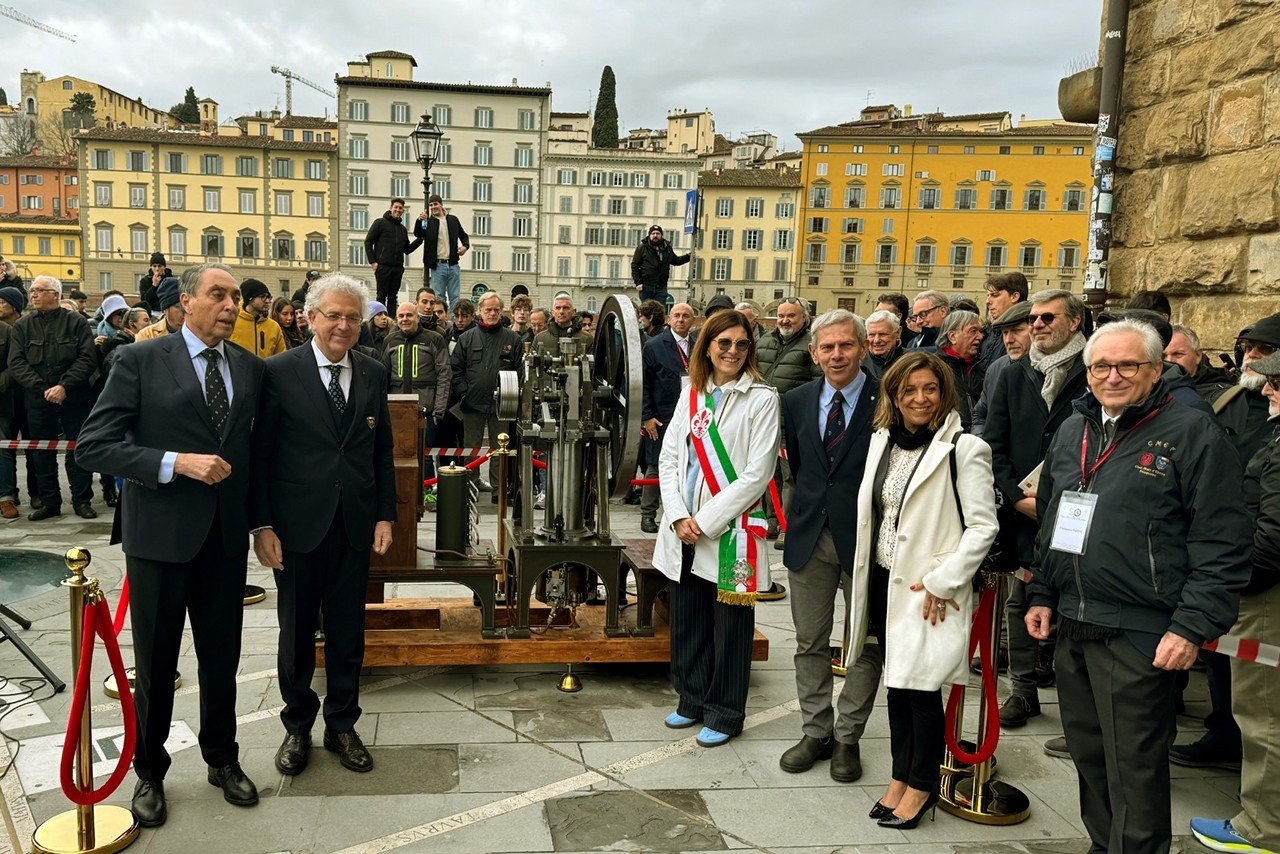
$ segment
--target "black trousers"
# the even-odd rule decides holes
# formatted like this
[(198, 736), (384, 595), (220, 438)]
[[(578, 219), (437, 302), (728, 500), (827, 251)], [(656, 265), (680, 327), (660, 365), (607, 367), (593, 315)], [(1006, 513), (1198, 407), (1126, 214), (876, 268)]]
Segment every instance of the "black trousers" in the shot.
[(169, 733), (174, 701), (174, 683), (185, 620), (189, 614), (197, 659), (200, 694), (200, 728), (198, 736), (203, 759), (214, 768), (238, 761), (236, 734), (236, 674), (240, 657), (247, 550), (231, 555), (223, 547), (220, 523), (216, 516), (209, 535), (194, 559), (186, 564), (158, 562), (126, 555), (136, 676), (137, 745), (133, 765), (139, 779), (163, 781), (172, 761), (164, 746)]
[(940, 691), (887, 688), (887, 713), (890, 726), (892, 767), (892, 779), (916, 789), (932, 792), (937, 790), (940, 774), (939, 769), (944, 753), (944, 711)]
[(1204, 719), (1206, 730), (1203, 740), (1207, 741), (1224, 757), (1230, 759), (1238, 758), (1242, 752), (1241, 734), (1231, 710), (1232, 697), (1230, 659), (1221, 653), (1201, 651), (1200, 655), (1205, 664), (1212, 710)]
[(1150, 657), (1142, 653), (1124, 636), (1099, 640), (1076, 640), (1060, 635), (1056, 646), (1055, 671), (1063, 726), (1068, 748), (1077, 770), (1082, 820), (1092, 840), (1091, 853), (1164, 854), (1171, 846), (1170, 772), (1166, 754), (1174, 736), (1173, 673), (1154, 668)]
[(359, 678), (364, 656), (365, 590), (369, 574), (369, 551), (352, 549), (347, 536), (340, 503), (325, 537), (314, 551), (307, 553), (283, 551), (283, 571), (277, 571), (279, 637), (278, 652), (278, 676), (285, 707), (280, 716), (287, 733), (309, 734), (320, 708), (320, 700), (311, 685), (316, 665), (315, 636), (319, 615), (323, 612), (325, 667), (327, 686), (323, 712), (327, 730), (337, 733), (351, 731), (362, 713), (358, 700)]
[(754, 626), (754, 607), (722, 604), (716, 600), (716, 585), (692, 574), (693, 547), (683, 545), (680, 582), (671, 585), (670, 602), (671, 634), (671, 671), (673, 686), (679, 695), (678, 714), (702, 720), (705, 726), (722, 733), (737, 735), (742, 731), (749, 682)]
[(390, 306), (397, 305), (397, 296), (404, 273), (404, 267), (385, 265), (380, 263), (374, 272), (375, 276), (377, 300), (387, 306), (389, 311), (394, 311)]
[[(32, 439), (57, 439), (61, 437), (71, 441), (76, 439), (91, 408), (91, 401), (68, 398), (62, 405), (56, 405), (45, 402), (38, 404), (28, 403), (27, 414), (29, 434)], [(34, 451), (31, 460), (35, 470), (36, 483), (42, 500), (51, 508), (60, 508), (62, 501), (57, 472), (57, 451)], [(87, 503), (92, 500), (92, 474), (79, 466), (75, 461), (74, 453), (62, 452), (73, 504)]]

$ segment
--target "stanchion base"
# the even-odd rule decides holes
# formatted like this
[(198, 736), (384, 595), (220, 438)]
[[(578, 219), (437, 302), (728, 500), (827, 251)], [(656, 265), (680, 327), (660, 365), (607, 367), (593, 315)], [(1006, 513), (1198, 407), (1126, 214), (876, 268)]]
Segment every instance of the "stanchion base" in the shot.
[(973, 808), (973, 777), (965, 777), (956, 781), (950, 798), (944, 796), (937, 805), (946, 812), (972, 822), (988, 825), (1013, 825), (1024, 821), (1029, 817), (1030, 809), (1029, 799), (1021, 790), (1004, 782), (991, 780), (987, 782), (981, 810)]
[(832, 672), (834, 676), (844, 678), (847, 674), (847, 667), (842, 663), (843, 657), (843, 646), (833, 643), (829, 648), (829, 652), (832, 668)]
[[(103, 686), (104, 694), (110, 698), (114, 699), (118, 699), (120, 695), (114, 673), (107, 675), (103, 681)], [(136, 668), (130, 667), (126, 669), (126, 674), (129, 686), (131, 692), (136, 693)], [(175, 673), (174, 690), (182, 687), (182, 678), (180, 673)]]
[(93, 810), (95, 838), (95, 847), (88, 849), (80, 848), (78, 832), (78, 811), (74, 809), (55, 815), (41, 824), (36, 830), (32, 840), (33, 854), (111, 854), (125, 849), (135, 841), (139, 834), (139, 825), (130, 810), (118, 806), (98, 804)]
[(267, 594), (264, 587), (256, 585), (247, 584), (244, 586), (243, 605), (248, 606), (265, 600)]

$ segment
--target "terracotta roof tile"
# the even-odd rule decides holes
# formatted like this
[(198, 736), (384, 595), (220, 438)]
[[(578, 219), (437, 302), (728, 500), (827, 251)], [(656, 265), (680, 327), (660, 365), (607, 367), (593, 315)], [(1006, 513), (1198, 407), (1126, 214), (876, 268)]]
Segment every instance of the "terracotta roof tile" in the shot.
[(416, 81), (380, 78), (341, 76), (334, 79), (338, 85), (410, 89), (429, 91), (440, 91), (539, 96), (550, 96), (552, 90), (548, 87), (532, 87), (493, 85), (466, 83), (467, 84)]
[(800, 188), (802, 184), (798, 171), (773, 169), (728, 169), (716, 171), (704, 171), (699, 173), (698, 187), (751, 187)]
[(276, 140), (268, 136), (216, 136), (204, 134), (177, 132), (154, 129), (134, 128), (95, 128), (76, 132), (76, 136), (86, 140), (155, 142), (177, 145), (207, 146), (250, 149), (259, 149), (263, 148), (331, 153), (336, 150), (336, 142), (309, 142)]

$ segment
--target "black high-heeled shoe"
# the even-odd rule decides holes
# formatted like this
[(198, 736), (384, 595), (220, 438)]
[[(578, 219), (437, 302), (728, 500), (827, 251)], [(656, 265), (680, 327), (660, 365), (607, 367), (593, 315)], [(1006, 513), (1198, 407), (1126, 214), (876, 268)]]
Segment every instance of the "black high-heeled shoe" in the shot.
[(918, 812), (912, 818), (902, 818), (894, 813), (878, 821), (878, 826), (903, 830), (914, 829), (919, 823), (926, 812), (930, 813), (931, 822), (936, 816), (936, 808), (939, 798), (938, 792), (933, 792), (928, 797)]
[(877, 821), (893, 814), (893, 809), (886, 806), (878, 800), (867, 814), (869, 818)]

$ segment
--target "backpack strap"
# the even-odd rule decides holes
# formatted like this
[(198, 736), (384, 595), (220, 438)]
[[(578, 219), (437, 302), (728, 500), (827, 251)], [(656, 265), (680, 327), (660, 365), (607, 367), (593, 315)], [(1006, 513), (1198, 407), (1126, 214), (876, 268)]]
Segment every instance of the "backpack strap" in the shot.
[(1237, 397), (1245, 391), (1244, 387), (1239, 385), (1233, 385), (1218, 396), (1212, 405), (1213, 412), (1218, 415)]

